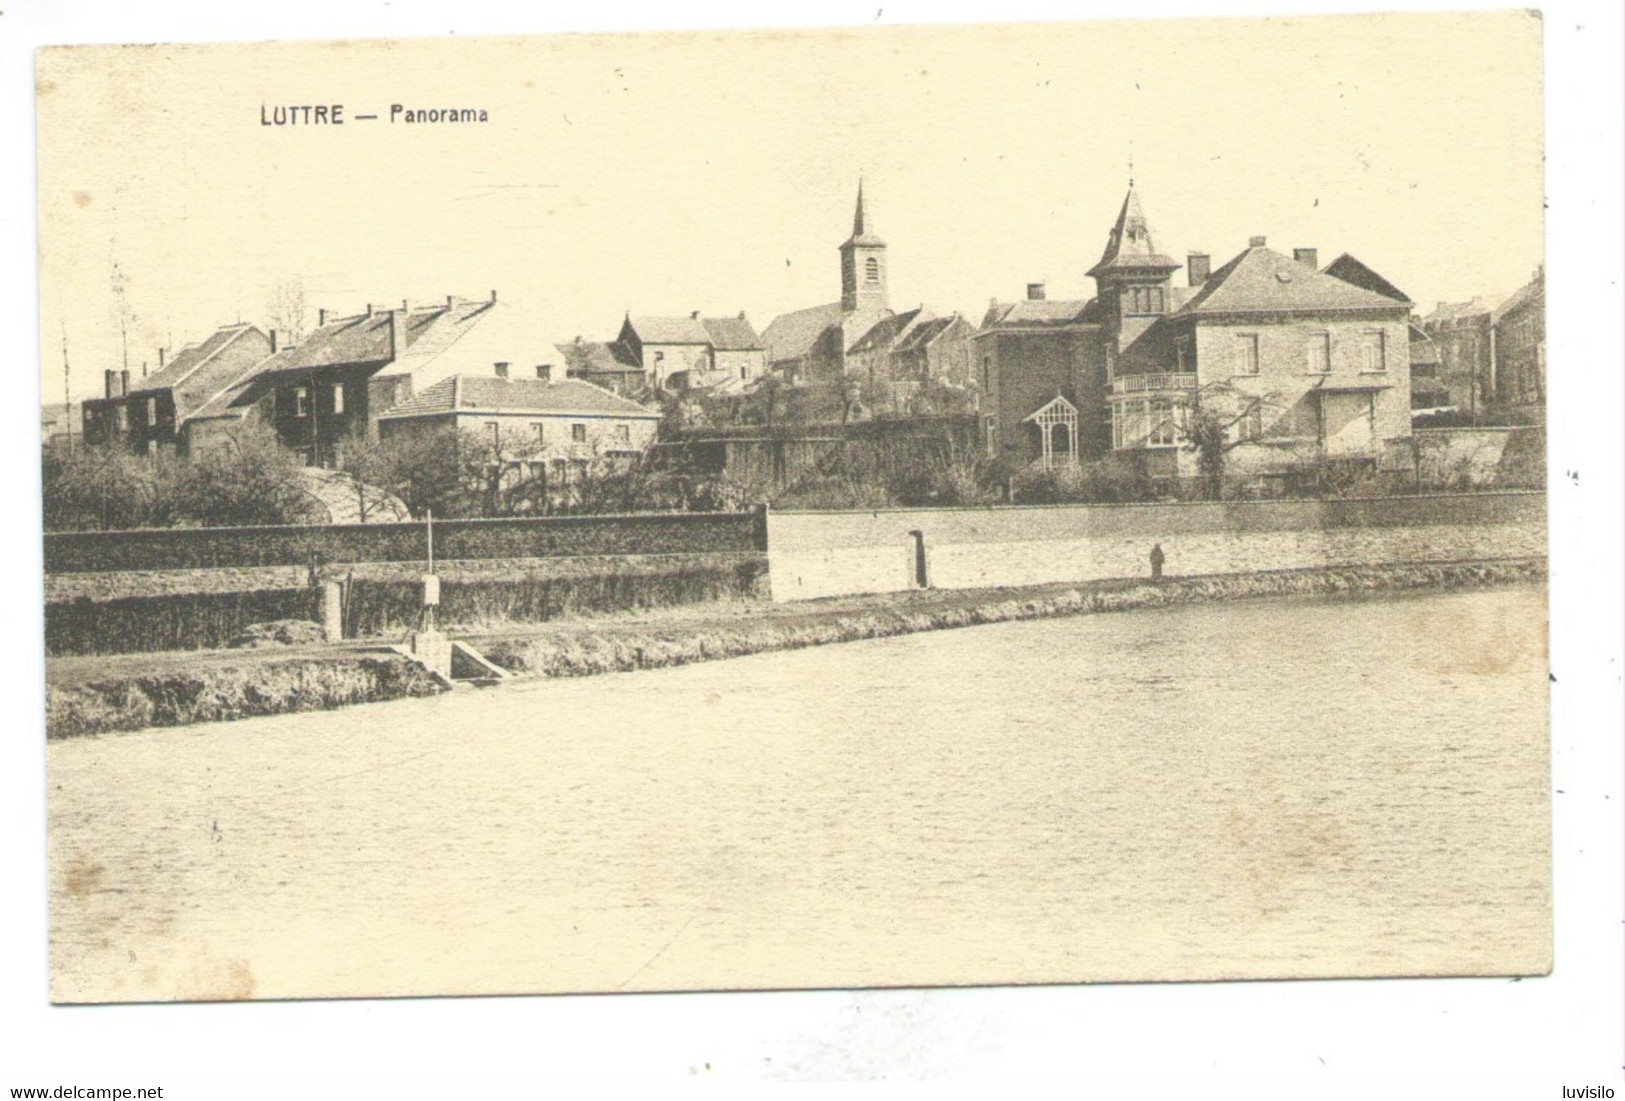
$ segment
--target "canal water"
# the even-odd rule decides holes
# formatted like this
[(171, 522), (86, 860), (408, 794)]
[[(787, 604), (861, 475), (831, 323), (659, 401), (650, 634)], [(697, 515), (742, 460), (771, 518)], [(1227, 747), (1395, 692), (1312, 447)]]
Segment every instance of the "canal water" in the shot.
[(1539, 972), (1548, 966), (1551, 939), (1545, 590), (1533, 588), (1360, 600), (1242, 602), (978, 627), (632, 674), (547, 682), (335, 711), (52, 743), (49, 749), (53, 996), (63, 1001)]

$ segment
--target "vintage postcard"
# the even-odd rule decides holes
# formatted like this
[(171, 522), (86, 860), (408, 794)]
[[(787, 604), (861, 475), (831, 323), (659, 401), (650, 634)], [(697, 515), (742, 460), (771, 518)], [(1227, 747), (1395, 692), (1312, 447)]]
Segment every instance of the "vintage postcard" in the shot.
[(785, 31), (48, 48), (37, 62), (51, 997), (63, 1003), (1347, 977), (1543, 975), (1552, 967), (1541, 19), (1507, 12)]

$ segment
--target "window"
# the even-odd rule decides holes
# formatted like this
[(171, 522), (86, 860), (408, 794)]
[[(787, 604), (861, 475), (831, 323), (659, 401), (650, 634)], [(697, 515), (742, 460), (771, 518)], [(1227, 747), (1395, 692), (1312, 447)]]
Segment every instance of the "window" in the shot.
[(996, 417), (989, 415), (984, 418), (984, 430), (987, 454), (994, 456), (997, 452), (997, 422)]
[(1364, 333), (1362, 339), (1362, 371), (1374, 373), (1386, 371), (1385, 334), (1381, 330)]
[(991, 386), (992, 356), (988, 355), (983, 357), (982, 366), (982, 381), (984, 390), (991, 391)]
[(571, 437), (572, 443), (579, 444), (583, 444), (587, 442), (587, 426), (583, 423), (578, 422), (571, 425)]
[(625, 423), (615, 425), (615, 442), (619, 444), (630, 444), (631, 440), (631, 434), (630, 425)]
[(1149, 402), (1148, 411), (1149, 431), (1146, 443), (1148, 447), (1171, 447), (1177, 444), (1177, 427), (1174, 417), (1174, 408), (1168, 400), (1154, 400)]
[(544, 422), (535, 422), (531, 424), (533, 438), (532, 441), (535, 447), (540, 448), (545, 444), (545, 426)]
[(1259, 342), (1258, 334), (1239, 334), (1235, 337), (1236, 353), (1236, 374), (1255, 375), (1259, 372)]
[(345, 409), (345, 392), (343, 383), (333, 385), (332, 402), (332, 409), (334, 414), (342, 414)]
[(1257, 403), (1253, 403), (1238, 419), (1234, 424), (1232, 430), (1233, 437), (1235, 442), (1240, 442), (1259, 439), (1262, 435), (1262, 413), (1261, 406)]
[(868, 257), (865, 262), (866, 283), (878, 283), (880, 280), (880, 269), (878, 257)]
[(749, 378), (749, 364), (742, 364), (740, 368), (740, 377), (742, 381), (747, 381)]
[(149, 426), (153, 425), (156, 420), (156, 398), (152, 397), (148, 397), (143, 402), (143, 423)]
[(1129, 312), (1135, 314), (1161, 314), (1164, 310), (1164, 288), (1157, 286), (1131, 288), (1129, 307)]
[(1317, 333), (1311, 335), (1306, 351), (1306, 370), (1312, 374), (1328, 374), (1331, 368), (1330, 343), (1330, 333)]
[(308, 390), (305, 386), (294, 387), (293, 395), (294, 401), (294, 415), (299, 418), (303, 418), (309, 416), (309, 395)]
[(129, 417), (128, 406), (121, 404), (116, 407), (115, 414), (115, 420), (117, 431), (122, 434), (127, 432), (129, 428)]

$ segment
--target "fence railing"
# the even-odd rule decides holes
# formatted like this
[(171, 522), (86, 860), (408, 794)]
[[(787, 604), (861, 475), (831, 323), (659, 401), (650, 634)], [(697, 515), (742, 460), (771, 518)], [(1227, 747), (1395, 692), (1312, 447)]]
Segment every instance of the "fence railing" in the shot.
[(1113, 392), (1118, 394), (1170, 390), (1194, 390), (1198, 388), (1197, 375), (1193, 373), (1160, 373), (1117, 376), (1113, 381)]

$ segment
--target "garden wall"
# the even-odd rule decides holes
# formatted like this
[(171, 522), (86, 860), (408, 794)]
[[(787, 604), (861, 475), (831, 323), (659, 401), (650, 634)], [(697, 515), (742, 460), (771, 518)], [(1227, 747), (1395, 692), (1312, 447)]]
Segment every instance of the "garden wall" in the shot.
[(1547, 552), (1545, 496), (1537, 491), (1337, 500), (1250, 501), (1140, 505), (1088, 505), (823, 513), (774, 511), (768, 518), (772, 594), (779, 601), (916, 588), (922, 542), (928, 584), (942, 589), (1084, 581), (1148, 575), (1150, 548), (1160, 543), (1169, 576), (1404, 562), (1428, 562), (1544, 556)]
[[(113, 532), (49, 533), (44, 538), (44, 569), (46, 573), (222, 568), (342, 563), (423, 561), (427, 556), (426, 527), (421, 523), (133, 530)], [(524, 519), (451, 520), (434, 523), (434, 549), (436, 559), (542, 558), (591, 555), (629, 555), (760, 552), (765, 549), (765, 522), (761, 510), (735, 513), (679, 513), (571, 516)]]

